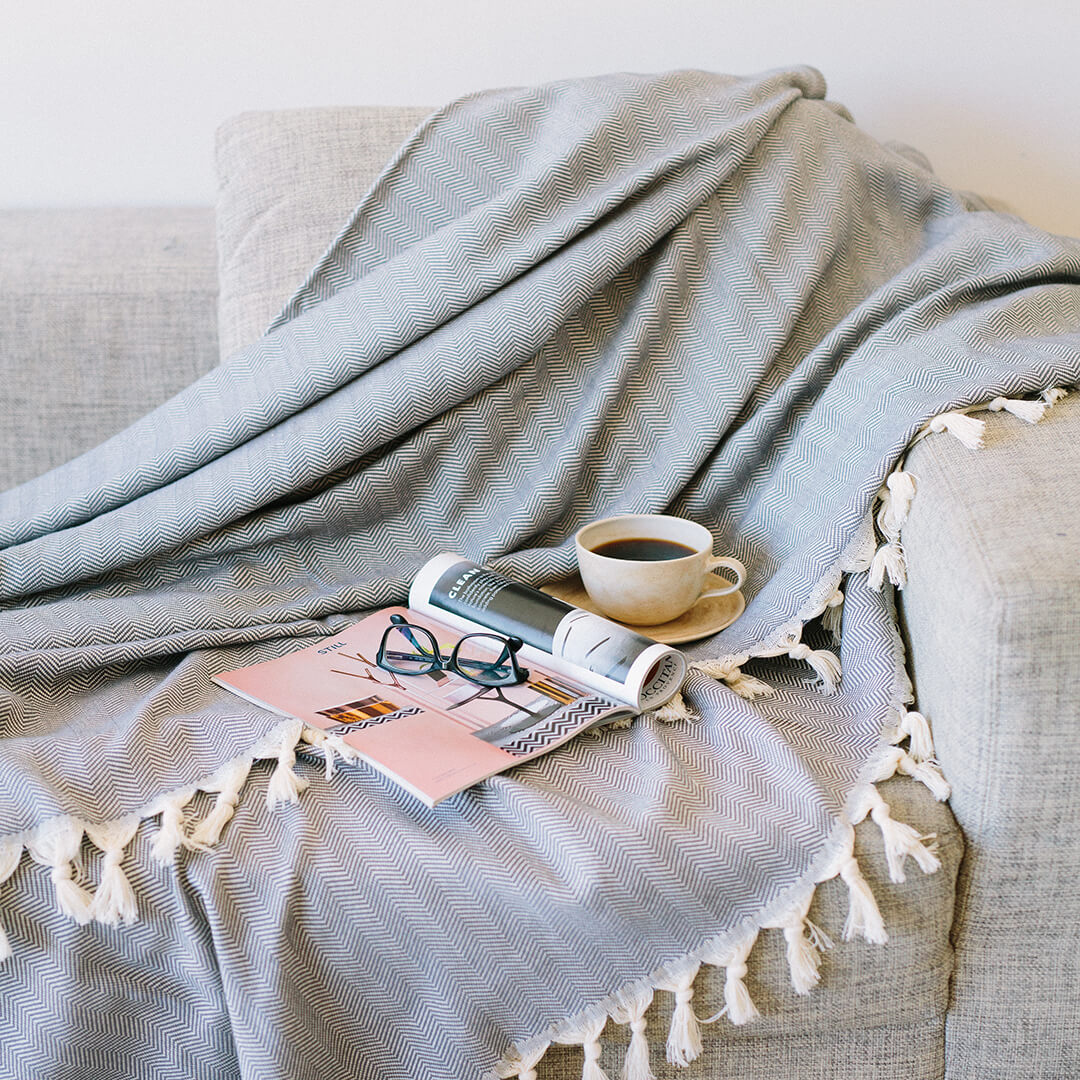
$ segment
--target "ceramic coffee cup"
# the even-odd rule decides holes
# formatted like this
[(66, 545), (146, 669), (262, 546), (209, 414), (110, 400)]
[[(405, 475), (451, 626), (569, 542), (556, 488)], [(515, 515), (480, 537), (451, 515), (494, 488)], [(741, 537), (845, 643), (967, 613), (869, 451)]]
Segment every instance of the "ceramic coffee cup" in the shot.
[[(579, 571), (585, 588), (597, 608), (610, 618), (633, 625), (654, 626), (674, 620), (707, 597), (729, 595), (741, 589), (747, 570), (736, 558), (712, 556), (713, 536), (703, 525), (667, 514), (618, 515), (591, 523), (580, 530), (575, 537)], [(709, 572), (723, 567), (735, 575), (733, 582)]]

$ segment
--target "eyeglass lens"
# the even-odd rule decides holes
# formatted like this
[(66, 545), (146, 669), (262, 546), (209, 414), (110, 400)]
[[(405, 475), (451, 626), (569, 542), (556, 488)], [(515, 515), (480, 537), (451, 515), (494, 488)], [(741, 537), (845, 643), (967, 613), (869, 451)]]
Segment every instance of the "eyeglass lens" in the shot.
[(391, 670), (404, 674), (422, 674), (443, 666), (437, 651), (437, 646), (433, 637), (423, 628), (408, 626), (394, 626), (386, 632), (383, 652), (386, 666)]
[(452, 659), (453, 665), (459, 673), (479, 683), (494, 686), (517, 682), (517, 677), (507, 643), (504, 639), (494, 635), (477, 634), (464, 637), (455, 648)]

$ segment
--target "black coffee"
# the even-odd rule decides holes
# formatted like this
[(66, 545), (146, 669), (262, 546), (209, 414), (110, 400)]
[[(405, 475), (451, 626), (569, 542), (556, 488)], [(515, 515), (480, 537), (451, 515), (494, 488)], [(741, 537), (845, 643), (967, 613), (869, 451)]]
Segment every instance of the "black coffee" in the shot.
[(695, 554), (695, 548), (670, 540), (655, 538), (624, 538), (605, 542), (591, 549), (596, 554), (615, 559), (643, 561), (656, 561), (676, 559)]

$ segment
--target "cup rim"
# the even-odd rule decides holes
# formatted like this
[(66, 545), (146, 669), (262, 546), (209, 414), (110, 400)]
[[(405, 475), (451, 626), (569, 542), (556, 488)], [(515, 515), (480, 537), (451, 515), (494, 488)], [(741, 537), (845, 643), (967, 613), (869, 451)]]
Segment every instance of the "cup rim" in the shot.
[[(599, 553), (585, 545), (581, 538), (583, 534), (592, 529), (622, 521), (637, 520), (646, 522), (652, 520), (675, 522), (701, 531), (705, 535), (701, 544), (690, 554), (672, 559), (661, 560), (664, 564), (670, 566), (678, 562), (701, 558), (703, 554), (708, 556), (713, 554), (714, 538), (712, 532), (705, 526), (691, 519), (667, 514), (644, 513), (628, 514), (610, 516), (590, 522), (580, 528), (575, 534), (575, 543), (578, 550), (605, 561), (625, 565), (656, 565), (657, 560), (616, 559)], [(657, 539), (671, 539), (668, 537), (657, 537)]]

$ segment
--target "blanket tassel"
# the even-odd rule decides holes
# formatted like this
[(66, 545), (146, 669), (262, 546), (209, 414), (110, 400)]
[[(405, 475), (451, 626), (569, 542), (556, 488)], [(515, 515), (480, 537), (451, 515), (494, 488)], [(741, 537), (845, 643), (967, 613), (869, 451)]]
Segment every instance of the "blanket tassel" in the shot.
[(838, 849), (836, 859), (819, 881), (839, 876), (849, 890), (849, 910), (842, 933), (842, 940), (849, 941), (858, 935), (871, 944), (887, 944), (888, 937), (878, 905), (871, 889), (861, 872), (854, 851), (855, 835), (853, 826), (849, 824), (845, 826), (843, 841)]
[(909, 776), (926, 786), (938, 802), (945, 802), (951, 795), (951, 786), (945, 778), (938, 763), (933, 760), (917, 760), (904, 750), (897, 761), (897, 772)]
[(321, 729), (305, 726), (301, 732), (300, 738), (305, 743), (321, 751), (324, 759), (324, 778), (328, 781), (333, 777), (335, 765), (335, 754), (333, 748), (328, 745), (326, 732)]
[(1006, 411), (1028, 423), (1034, 424), (1041, 420), (1047, 407), (1047, 402), (1038, 400), (1010, 399), (1002, 397), (997, 397), (990, 402), (987, 407), (989, 411), (995, 412)]
[(135, 817), (102, 825), (86, 825), (86, 832), (92, 843), (103, 852), (102, 878), (92, 900), (91, 913), (94, 919), (106, 925), (115, 925), (120, 922), (129, 925), (138, 919), (136, 899), (130, 883), (121, 866), (126, 848), (133, 838), (139, 825), (139, 818)]
[(907, 520), (916, 491), (915, 477), (904, 471), (901, 463), (887, 478), (885, 484), (877, 494), (881, 504), (876, 516), (877, 526), (885, 540), (884, 544), (876, 550), (870, 565), (868, 578), (869, 584), (877, 591), (881, 591), (886, 576), (891, 584), (900, 589), (906, 585), (907, 577), (906, 558), (900, 538), (901, 529)]
[(635, 992), (623, 991), (616, 993), (617, 1004), (610, 1010), (611, 1017), (617, 1023), (631, 1026), (631, 1037), (627, 1050), (620, 1080), (655, 1080), (650, 1063), (648, 1042), (646, 1036), (646, 1023), (645, 1014), (653, 1001), (653, 989), (646, 987)]
[(885, 488), (882, 494), (882, 508), (879, 514), (879, 523), (885, 535), (897, 534), (906, 522), (916, 493), (915, 476), (903, 470), (902, 465), (891, 472), (886, 480)]
[(873, 590), (881, 592), (886, 576), (891, 584), (902, 590), (907, 582), (907, 573), (906, 558), (900, 541), (896, 539), (887, 542), (877, 549), (870, 567), (868, 581)]
[(304, 725), (300, 735), (300, 740), (320, 750), (324, 756), (325, 777), (328, 781), (333, 777), (336, 761), (339, 757), (342, 762), (349, 762), (356, 761), (359, 757), (358, 752), (344, 741), (340, 735), (330, 734), (321, 729)]
[(880, 910), (870, 887), (859, 867), (856, 859), (853, 854), (840, 867), (840, 876), (849, 890), (849, 910), (842, 933), (843, 941), (849, 941), (861, 935), (868, 943), (882, 945), (887, 944), (888, 936)]
[(748, 654), (739, 654), (720, 658), (692, 662), (690, 666), (692, 670), (696, 670), (709, 677), (724, 682), (738, 695), (748, 700), (775, 693), (774, 687), (752, 676), (746, 675), (741, 671), (741, 667), (750, 660)]
[(955, 437), (966, 446), (972, 449), (981, 449), (984, 441), (985, 422), (966, 415), (961, 412), (951, 411), (934, 416), (927, 425), (927, 430), (935, 434), (947, 431)]
[(759, 1018), (760, 1014), (751, 997), (744, 981), (748, 973), (747, 959), (758, 937), (756, 930), (722, 952), (708, 952), (704, 958), (708, 964), (725, 967), (724, 1008), (702, 1023), (712, 1023), (726, 1015), (732, 1025), (741, 1026)]
[(220, 771), (214, 778), (203, 785), (203, 790), (219, 793), (211, 812), (192, 830), (188, 843), (195, 848), (208, 848), (219, 842), (223, 828), (232, 817), (242, 789), (247, 779), (253, 758), (243, 758), (235, 760)]
[(309, 781), (295, 773), (296, 758), (295, 749), (301, 738), (303, 726), (300, 721), (285, 725), (282, 731), (280, 745), (277, 756), (277, 765), (268, 785), (266, 795), (266, 804), (269, 809), (281, 802), (295, 803), (309, 785)]
[(909, 776), (925, 785), (937, 801), (945, 802), (951, 794), (951, 787), (942, 772), (938, 763), (934, 759), (917, 760), (899, 746), (891, 746), (879, 752), (874, 768), (874, 772), (870, 779), (872, 783), (877, 783), (889, 778), (898, 773)]
[(839, 659), (832, 653), (827, 650), (816, 650), (801, 642), (801, 634), (793, 634), (788, 637), (785, 652), (793, 659), (806, 661), (822, 681), (822, 693), (827, 694), (834, 694), (838, 688), (841, 675), (841, 667)]
[(935, 756), (934, 745), (928, 722), (919, 711), (903, 709), (901, 713), (899, 722), (893, 742), (898, 743), (907, 737), (909, 741), (908, 753), (916, 762), (933, 760)]
[(813, 889), (809, 889), (803, 900), (773, 922), (764, 925), (769, 928), (781, 929), (785, 937), (791, 982), (796, 994), (808, 995), (820, 981), (820, 950), (831, 947), (832, 943), (820, 929), (810, 922), (807, 916), (813, 896)]
[[(0, 841), (0, 885), (14, 874), (20, 862), (23, 849), (22, 844), (9, 838)], [(0, 963), (12, 956), (12, 949), (5, 928), (0, 924)]]
[(196, 788), (188, 788), (173, 792), (159, 800), (146, 816), (151, 817), (160, 815), (160, 826), (151, 846), (151, 857), (161, 865), (171, 865), (175, 863), (180, 847), (189, 844), (184, 832), (184, 811), (195, 794)]
[(694, 980), (700, 967), (700, 963), (694, 963), (678, 973), (655, 983), (658, 989), (675, 993), (675, 1003), (666, 1048), (667, 1062), (677, 1067), (685, 1067), (702, 1053), (702, 1044), (699, 1023), (692, 1006)]
[(839, 643), (841, 639), (842, 617), (843, 611), (844, 595), (839, 585), (828, 601), (822, 616), (822, 626), (832, 637), (834, 643)]
[(676, 722), (692, 719), (692, 714), (681, 692), (677, 692), (669, 701), (657, 709), (653, 710), (650, 715), (663, 722)]
[(84, 830), (83, 826), (70, 818), (54, 818), (38, 828), (26, 841), (27, 850), (35, 861), (50, 868), (58, 907), (61, 912), (83, 926), (92, 920), (91, 907), (93, 897), (73, 879), (75, 868), (74, 864), (78, 862)]
[(932, 873), (940, 869), (941, 864), (936, 852), (937, 846), (933, 836), (920, 834), (911, 826), (892, 818), (888, 806), (871, 783), (859, 792), (849, 817), (855, 825), (869, 814), (882, 833), (890, 880), (898, 884), (906, 881), (904, 866), (907, 857), (912, 857), (924, 873)]
[(564, 1044), (583, 1046), (584, 1058), (582, 1080), (609, 1080), (600, 1065), (601, 1047), (599, 1040), (607, 1020), (606, 1014), (601, 1016), (584, 1020), (580, 1026), (573, 1029), (569, 1028), (555, 1037), (555, 1041)]
[(522, 1054), (515, 1048), (506, 1055), (503, 1065), (499, 1071), (500, 1080), (537, 1080), (536, 1066), (543, 1057), (550, 1045), (548, 1042), (543, 1042), (526, 1054)]

